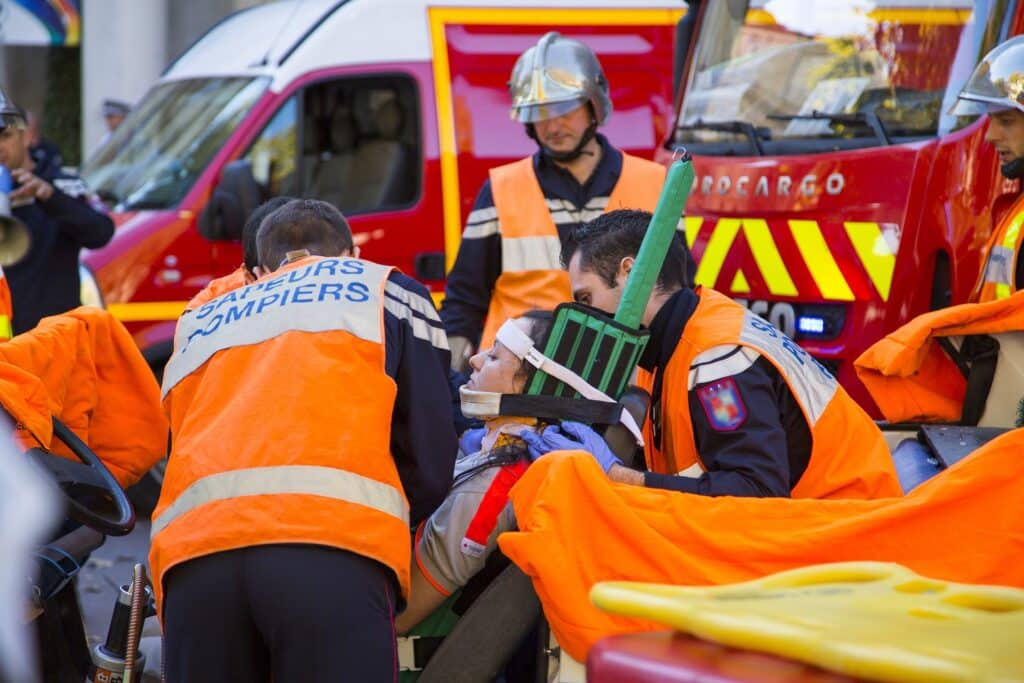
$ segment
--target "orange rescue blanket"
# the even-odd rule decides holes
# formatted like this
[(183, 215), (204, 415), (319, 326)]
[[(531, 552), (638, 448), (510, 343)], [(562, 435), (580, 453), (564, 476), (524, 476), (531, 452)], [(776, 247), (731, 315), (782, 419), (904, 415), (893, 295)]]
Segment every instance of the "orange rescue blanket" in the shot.
[(124, 487), (134, 483), (167, 452), (168, 426), (160, 406), (159, 387), (149, 367), (126, 329), (107, 312), (95, 308), (81, 307), (63, 315), (44, 318), (37, 327), (0, 345), (0, 403), (18, 424), (24, 445), (39, 445), (73, 458), (63, 445), (52, 441), (51, 416), (56, 416), (92, 448)]
[(855, 360), (855, 370), (888, 422), (920, 421), (958, 421), (961, 417), (966, 385), (966, 380), (946, 353), (936, 342), (936, 338), (974, 334), (998, 334), (1003, 332), (1024, 330), (1024, 290), (1010, 297), (985, 303), (959, 305), (937, 310), (918, 316), (871, 346)]
[(609, 635), (665, 628), (654, 623), (606, 614), (591, 605), (588, 592), (595, 583), (611, 579), (687, 585), (713, 585), (750, 580), (788, 569), (823, 563), (859, 560), (896, 562), (928, 577), (971, 583), (985, 583), (1024, 587), (1024, 445), (1024, 429), (1017, 429), (995, 440), (901, 498), (874, 500), (849, 500), (713, 498), (611, 483), (589, 455), (576, 452), (552, 453), (533, 464), (511, 493), (520, 531), (499, 536), (500, 549), (532, 579), (554, 634), (571, 655), (582, 662), (595, 641)]

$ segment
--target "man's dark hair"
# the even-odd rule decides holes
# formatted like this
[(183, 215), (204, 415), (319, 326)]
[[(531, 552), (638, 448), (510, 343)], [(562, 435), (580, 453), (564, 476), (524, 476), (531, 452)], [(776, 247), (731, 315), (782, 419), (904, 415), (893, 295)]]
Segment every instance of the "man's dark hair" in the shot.
[(268, 215), (296, 198), (287, 196), (278, 196), (270, 199), (254, 209), (246, 221), (242, 231), (243, 263), (245, 268), (251, 273), (258, 264), (257, 237), (261, 223)]
[[(561, 252), (562, 265), (566, 268), (576, 252), (580, 253), (579, 267), (593, 272), (610, 287), (614, 287), (616, 275), (623, 258), (637, 256), (652, 215), (646, 211), (632, 210), (614, 210), (574, 228), (563, 242)], [(689, 286), (690, 279), (687, 270), (687, 248), (678, 230), (670, 245), (657, 280), (657, 287), (664, 292)]]
[(287, 257), (288, 252), (305, 249), (312, 255), (327, 256), (337, 256), (353, 247), (352, 235), (347, 222), (339, 210), (327, 202), (310, 199), (296, 199), (275, 210), (263, 220), (258, 232), (257, 240), (258, 262), (266, 270), (275, 271)]

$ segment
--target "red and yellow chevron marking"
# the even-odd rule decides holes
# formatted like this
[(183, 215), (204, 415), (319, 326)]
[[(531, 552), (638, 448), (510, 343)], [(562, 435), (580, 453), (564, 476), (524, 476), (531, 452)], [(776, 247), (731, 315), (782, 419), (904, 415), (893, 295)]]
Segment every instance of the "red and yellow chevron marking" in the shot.
[(687, 239), (698, 265), (695, 281), (738, 296), (749, 295), (754, 288), (759, 294), (771, 297), (844, 302), (875, 299), (888, 302), (894, 271), (896, 246), (890, 243), (878, 222), (850, 222), (822, 225), (812, 220), (793, 219), (769, 222), (764, 219), (749, 217), (724, 217), (717, 220), (691, 216), (686, 218)]

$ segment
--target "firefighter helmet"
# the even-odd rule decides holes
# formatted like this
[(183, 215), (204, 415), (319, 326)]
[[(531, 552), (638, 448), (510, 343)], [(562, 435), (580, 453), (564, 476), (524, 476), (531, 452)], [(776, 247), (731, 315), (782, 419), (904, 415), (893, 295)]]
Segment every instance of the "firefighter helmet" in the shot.
[(1024, 36), (1017, 36), (1000, 44), (987, 54), (976, 68), (958, 96), (958, 101), (951, 111), (956, 115), (975, 115), (1014, 108), (1024, 113)]
[(0, 131), (9, 127), (14, 127), (20, 129), (24, 129), (26, 125), (25, 113), (18, 107), (7, 97), (2, 88), (0, 88)]
[(596, 124), (601, 126), (612, 112), (608, 83), (595, 53), (582, 42), (561, 36), (558, 32), (549, 32), (542, 37), (535, 46), (528, 48), (517, 60), (508, 83), (512, 99), (511, 118), (527, 124), (563, 115), (588, 102), (591, 104)]

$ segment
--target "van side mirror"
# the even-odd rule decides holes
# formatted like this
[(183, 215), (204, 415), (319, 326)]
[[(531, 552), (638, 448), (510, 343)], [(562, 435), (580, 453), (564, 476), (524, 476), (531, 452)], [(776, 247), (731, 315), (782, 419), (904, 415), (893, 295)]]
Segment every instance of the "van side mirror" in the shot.
[(253, 177), (251, 162), (247, 160), (236, 160), (226, 165), (223, 170), (220, 181), (214, 189), (198, 220), (198, 231), (204, 237), (211, 240), (237, 240), (241, 239), (244, 224), (251, 213), (262, 201), (262, 190)]

